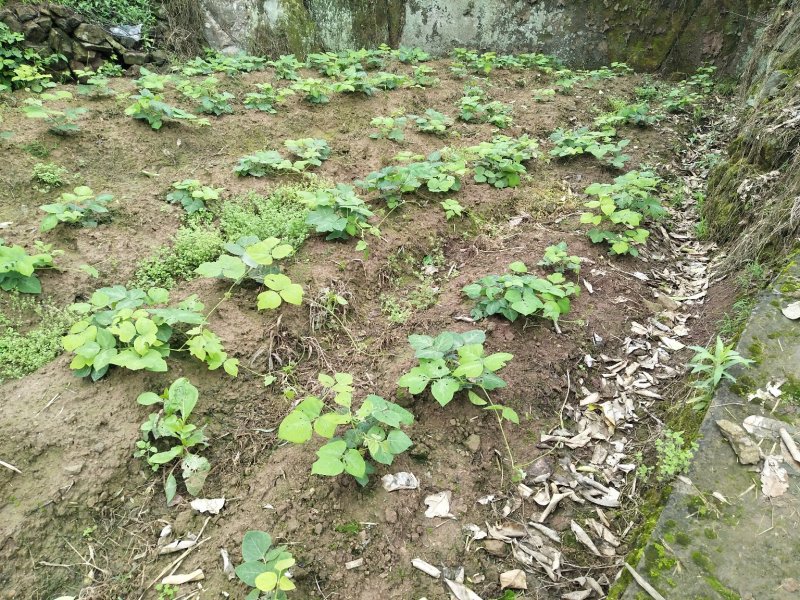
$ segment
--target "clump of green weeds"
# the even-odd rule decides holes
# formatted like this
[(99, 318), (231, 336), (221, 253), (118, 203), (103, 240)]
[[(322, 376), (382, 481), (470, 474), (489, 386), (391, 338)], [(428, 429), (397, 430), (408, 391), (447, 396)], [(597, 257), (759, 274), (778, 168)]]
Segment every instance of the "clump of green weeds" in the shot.
[(279, 546), (274, 546), (270, 535), (262, 531), (248, 531), (245, 535), (242, 542), (242, 557), (243, 563), (236, 567), (235, 572), (239, 579), (249, 586), (255, 588), (246, 596), (244, 600), (288, 600), (287, 592), (294, 590), (295, 586), (288, 571), (296, 562), (294, 558), (285, 545)]
[[(652, 468), (641, 463), (637, 469), (637, 475), (646, 481), (654, 472), (658, 482), (663, 483), (669, 482), (677, 476), (687, 471), (694, 455), (698, 448), (697, 442), (686, 443), (683, 437), (683, 432), (678, 432), (666, 429), (660, 438), (656, 439), (654, 443), (657, 457), (657, 464)], [(637, 457), (641, 462), (641, 453)]]
[(171, 184), (172, 191), (166, 197), (167, 201), (173, 204), (180, 204), (188, 216), (197, 213), (208, 210), (207, 202), (219, 201), (222, 188), (214, 188), (203, 184), (198, 180), (188, 179)]
[(590, 154), (607, 165), (621, 170), (630, 157), (622, 152), (631, 140), (625, 139), (614, 141), (617, 132), (612, 128), (608, 128), (598, 131), (591, 130), (587, 127), (582, 127), (574, 130), (565, 130), (560, 128), (551, 134), (550, 139), (555, 145), (549, 152), (550, 156), (558, 158), (566, 158), (586, 154)]
[(424, 114), (419, 116), (415, 115), (408, 115), (408, 118), (412, 120), (420, 132), (433, 134), (441, 136), (447, 134), (447, 129), (453, 125), (453, 119), (436, 110), (428, 108)]
[(287, 97), (295, 93), (292, 89), (288, 88), (275, 89), (272, 84), (267, 82), (255, 85), (258, 91), (249, 93), (245, 95), (243, 102), (246, 108), (258, 110), (272, 114), (277, 113), (276, 106), (281, 104), (285, 101)]
[(23, 112), (27, 118), (44, 120), (48, 127), (49, 132), (58, 136), (68, 136), (76, 134), (81, 130), (77, 120), (87, 111), (82, 107), (57, 109), (47, 105), (46, 102), (68, 101), (72, 99), (72, 94), (64, 90), (57, 90), (50, 93), (43, 93), (35, 98), (27, 98), (23, 107)]
[(466, 152), (470, 159), (474, 160), (473, 173), (474, 180), (479, 183), (487, 183), (497, 188), (515, 187), (519, 185), (522, 174), (526, 173), (526, 169), (522, 162), (535, 158), (540, 158), (541, 154), (538, 150), (538, 142), (525, 135), (516, 138), (500, 135), (493, 138), (491, 142), (482, 142), (478, 145), (467, 148)]
[(65, 184), (69, 171), (65, 168), (53, 163), (36, 163), (33, 168), (32, 175), (32, 180), (41, 186), (36, 188), (43, 193), (49, 192), (53, 188), (61, 187)]
[(6, 245), (4, 240), (0, 237), (0, 288), (4, 291), (13, 291), (29, 294), (41, 294), (41, 282), (36, 274), (36, 270), (54, 268), (54, 258), (62, 251), (53, 251), (51, 245), (43, 244), (39, 241), (35, 242), (36, 253), (30, 254), (20, 245)]
[(376, 117), (371, 120), (370, 125), (378, 129), (369, 136), (374, 139), (388, 139), (396, 142), (400, 142), (404, 140), (404, 129), (407, 123), (407, 117), (399, 116), (401, 117)]
[(143, 120), (154, 130), (160, 130), (166, 122), (175, 121), (186, 121), (201, 126), (210, 125), (208, 120), (167, 104), (161, 94), (154, 94), (149, 88), (142, 88), (138, 95), (131, 96), (135, 102), (126, 108), (125, 114), (137, 120)]

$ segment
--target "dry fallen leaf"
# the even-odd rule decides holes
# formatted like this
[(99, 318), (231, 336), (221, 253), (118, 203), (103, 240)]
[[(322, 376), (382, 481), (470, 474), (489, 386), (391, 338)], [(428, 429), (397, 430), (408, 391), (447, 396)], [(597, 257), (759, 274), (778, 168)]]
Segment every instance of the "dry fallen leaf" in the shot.
[(764, 461), (764, 465), (761, 473), (762, 493), (769, 497), (777, 497), (783, 495), (789, 487), (787, 470), (780, 466), (783, 459), (779, 456), (767, 456)]
[(520, 569), (514, 569), (500, 574), (499, 578), (502, 591), (508, 588), (520, 590), (527, 590), (527, 581), (525, 572)]
[(447, 518), (456, 518), (450, 512), (450, 507), (451, 491), (444, 491), (431, 495), (427, 496), (424, 500), (425, 505), (429, 507), (425, 510), (425, 517), (430, 518), (440, 517)]

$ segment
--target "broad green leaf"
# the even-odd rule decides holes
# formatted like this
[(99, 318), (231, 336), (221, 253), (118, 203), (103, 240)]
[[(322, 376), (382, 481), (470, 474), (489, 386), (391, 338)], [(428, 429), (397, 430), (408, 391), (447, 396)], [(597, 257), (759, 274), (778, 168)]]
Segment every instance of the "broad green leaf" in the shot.
[(446, 406), (452, 399), (455, 393), (460, 390), (460, 385), (458, 381), (450, 377), (446, 377), (436, 380), (431, 387), (432, 394), (441, 406)]
[(342, 458), (342, 461), (344, 465), (344, 470), (349, 474), (357, 478), (363, 477), (366, 473), (366, 464), (361, 454), (356, 449), (348, 449)]
[(413, 443), (406, 433), (398, 429), (390, 431), (387, 437), (389, 448), (392, 454), (397, 455), (404, 452), (413, 445)]
[(278, 438), (284, 440), (294, 443), (302, 444), (311, 439), (313, 430), (311, 422), (308, 416), (299, 410), (294, 410), (287, 415), (281, 423), (278, 430)]
[(178, 445), (172, 447), (170, 450), (154, 454), (147, 459), (150, 464), (159, 465), (168, 463), (182, 454), (184, 450), (182, 446)]
[(272, 537), (267, 533), (262, 531), (253, 530), (246, 532), (242, 542), (242, 559), (246, 562), (263, 560), (270, 549), (272, 545)]
[(276, 238), (268, 238), (255, 244), (251, 245), (246, 248), (246, 253), (256, 264), (265, 266), (272, 265), (274, 257), (273, 252), (280, 241)]
[(480, 406), (484, 406), (489, 403), (484, 399), (479, 396), (470, 389), (468, 392), (468, 398), (473, 405)]
[(506, 366), (507, 363), (513, 358), (513, 354), (501, 352), (492, 354), (484, 358), (484, 367), (489, 371), (494, 372), (499, 370)]
[(210, 463), (206, 458), (191, 454), (187, 454), (182, 461), (182, 474), (187, 491), (193, 496), (197, 496), (201, 491), (211, 467)]
[(318, 398), (314, 396), (307, 397), (298, 404), (295, 410), (302, 412), (307, 415), (310, 419), (314, 419), (319, 416), (324, 405), (324, 403)]
[(271, 592), (276, 588), (278, 580), (278, 575), (272, 571), (266, 571), (255, 577), (255, 587), (260, 590), (266, 592)]
[(160, 403), (162, 400), (162, 398), (156, 394), (152, 392), (144, 392), (137, 397), (137, 403), (142, 405), (147, 406)]
[(166, 480), (165, 487), (165, 493), (166, 501), (168, 505), (171, 503), (174, 498), (177, 491), (177, 481), (174, 475), (170, 473)]
[(431, 379), (423, 374), (418, 367), (414, 367), (410, 372), (401, 376), (397, 382), (397, 385), (408, 389), (409, 393), (415, 395), (421, 393), (425, 389)]
[(269, 310), (278, 308), (282, 302), (281, 296), (276, 292), (268, 289), (267, 291), (260, 293), (257, 298), (257, 308), (260, 310), (268, 309)]
[(288, 303), (294, 305), (299, 305), (302, 303), (303, 293), (304, 293), (302, 287), (298, 284), (292, 283), (284, 289), (280, 291), (280, 296)]
[(255, 587), (255, 579), (261, 574), (267, 571), (267, 566), (260, 559), (255, 561), (248, 561), (243, 563), (236, 567), (235, 572), (238, 577), (246, 584), (251, 587)]
[(325, 413), (315, 420), (313, 427), (315, 432), (322, 437), (328, 439), (333, 437), (339, 425), (350, 423), (350, 416), (336, 413)]

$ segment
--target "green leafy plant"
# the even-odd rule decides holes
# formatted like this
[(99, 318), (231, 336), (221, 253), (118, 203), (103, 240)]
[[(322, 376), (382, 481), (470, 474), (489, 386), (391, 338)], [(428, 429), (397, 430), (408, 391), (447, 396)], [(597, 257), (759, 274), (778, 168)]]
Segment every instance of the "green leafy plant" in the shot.
[(283, 145), (293, 154), (302, 160), (294, 161), (284, 158), (278, 151), (263, 151), (241, 158), (234, 171), (241, 176), (247, 175), (260, 177), (281, 172), (300, 173), (310, 166), (320, 166), (330, 155), (330, 148), (325, 140), (309, 138), (294, 140), (286, 140)]
[(370, 83), (376, 88), (387, 91), (409, 86), (413, 85), (413, 81), (408, 77), (404, 75), (395, 73), (379, 72), (370, 79)]
[(171, 503), (177, 491), (177, 479), (174, 472), (180, 466), (182, 479), (188, 493), (195, 497), (201, 492), (211, 467), (209, 461), (204, 457), (199, 456), (196, 452), (208, 446), (208, 439), (205, 434), (204, 428), (188, 422), (197, 404), (200, 392), (183, 376), (173, 382), (161, 395), (151, 392), (145, 392), (138, 396), (137, 403), (144, 406), (160, 406), (160, 410), (150, 414), (145, 422), (140, 426), (141, 438), (137, 443), (134, 457), (143, 458), (155, 473), (161, 468), (169, 469), (164, 486), (167, 504)]
[(385, 138), (393, 141), (400, 142), (404, 140), (404, 134), (403, 130), (407, 122), (407, 117), (374, 117), (369, 124), (379, 130), (369, 135), (374, 139), (381, 139)]
[(380, 171), (372, 172), (362, 181), (355, 183), (367, 191), (377, 191), (391, 209), (402, 204), (402, 194), (415, 192), (424, 186), (431, 193), (443, 193), (459, 190), (461, 186), (460, 177), (467, 173), (466, 163), (464, 159), (446, 151), (438, 151), (430, 154), (425, 161), (421, 155), (402, 154), (398, 157), (407, 164), (386, 167)]
[(417, 64), (420, 62), (425, 62), (430, 60), (432, 56), (420, 48), (416, 47), (404, 47), (402, 46), (392, 52), (392, 56), (402, 63), (407, 64)]
[(339, 81), (333, 84), (332, 89), (341, 93), (362, 93), (367, 96), (373, 96), (378, 89), (374, 84), (372, 79), (367, 73), (356, 66), (352, 66), (342, 71)]
[(0, 237), (0, 289), (7, 291), (15, 291), (20, 293), (35, 294), (41, 293), (41, 283), (35, 273), (37, 269), (54, 268), (54, 257), (57, 253), (52, 251), (51, 246), (36, 242), (36, 254), (28, 254), (23, 247), (16, 245), (6, 245), (4, 240)]
[(409, 115), (409, 118), (413, 120), (419, 131), (425, 133), (431, 133), (437, 135), (442, 135), (446, 134), (448, 128), (453, 125), (453, 119), (434, 109), (427, 109), (424, 114), (420, 116), (414, 115)]
[[(513, 357), (510, 353), (502, 352), (486, 355), (484, 347), (485, 333), (480, 330), (472, 330), (464, 333), (444, 332), (435, 337), (424, 335), (409, 335), (408, 340), (419, 363), (397, 381), (399, 387), (407, 389), (413, 395), (421, 394), (430, 386), (431, 394), (441, 406), (445, 406), (461, 391), (466, 390), (469, 400), (474, 404), (486, 407), (486, 402), (476, 391), (492, 391), (506, 386), (506, 382), (495, 373), (504, 368)], [(509, 408), (507, 413), (511, 421), (515, 420)]]
[(125, 114), (139, 120), (147, 122), (153, 130), (160, 130), (165, 123), (174, 120), (191, 122), (199, 126), (209, 125), (209, 121), (193, 114), (165, 103), (162, 95), (153, 93), (147, 88), (143, 88), (138, 95), (131, 96), (135, 102), (126, 108)]
[(415, 67), (412, 73), (413, 82), (416, 87), (429, 88), (438, 85), (440, 81), (435, 75), (436, 71), (429, 67), (422, 65)]
[(333, 85), (320, 79), (309, 78), (298, 81), (291, 86), (292, 91), (302, 94), (302, 99), (308, 103), (317, 105), (330, 103), (331, 95), (337, 90)]
[[(329, 441), (317, 451), (317, 459), (312, 466), (312, 473), (325, 476), (337, 476), (343, 473), (353, 476), (360, 485), (365, 486), (376, 468), (364, 458), (368, 455), (371, 459), (380, 464), (391, 465), (395, 457), (411, 447), (412, 441), (401, 429), (401, 425), (411, 425), (414, 420), (413, 415), (405, 409), (376, 395), (368, 395), (356, 411), (352, 411), (353, 391), (351, 374), (338, 372), (333, 376), (319, 374), (319, 381), (325, 391), (322, 399), (315, 396), (310, 396), (301, 401), (282, 421), (278, 430), (278, 438), (300, 445), (309, 441), (314, 433)], [(327, 407), (325, 402), (326, 396), (332, 396), (337, 408), (323, 412)], [(337, 435), (342, 426), (347, 429)]]
[(579, 294), (579, 286), (566, 280), (563, 274), (558, 272), (550, 274), (543, 278), (529, 273), (523, 262), (514, 262), (509, 267), (510, 273), (502, 275), (489, 275), (463, 288), (463, 294), (477, 302), (470, 315), (477, 320), (496, 314), (500, 314), (512, 322), (521, 316), (527, 317), (534, 316), (551, 319), (557, 329), (559, 318), (570, 311), (570, 298)]
[[(167, 372), (166, 359), (174, 351), (186, 351), (205, 363), (211, 371), (221, 367), (233, 377), (238, 373), (238, 360), (227, 356), (217, 336), (205, 328), (204, 305), (193, 295), (174, 306), (156, 307), (169, 304), (169, 292), (162, 288), (151, 288), (148, 292), (138, 289), (129, 289), (119, 285), (100, 289), (94, 292), (87, 303), (72, 304), (71, 310), (82, 317), (69, 329), (69, 334), (62, 339), (64, 349), (75, 354), (70, 366), (78, 377), (90, 377), (94, 382), (103, 377), (112, 365), (134, 370)], [(185, 345), (175, 350), (170, 344), (180, 326), (191, 326), (183, 335), (186, 339)]]
[(481, 93), (475, 95), (474, 91), (461, 98), (459, 105), (460, 112), (459, 117), (461, 120), (469, 123), (489, 123), (501, 129), (509, 127), (512, 123), (511, 111), (511, 107), (498, 101), (493, 101), (485, 102), (485, 96)]
[(261, 531), (247, 531), (242, 542), (242, 557), (243, 563), (236, 567), (235, 572), (239, 579), (247, 585), (254, 588), (245, 598), (245, 600), (287, 600), (287, 592), (294, 590), (295, 586), (287, 572), (295, 563), (295, 559), (285, 546), (274, 546), (272, 538), (268, 533)]
[(730, 373), (730, 369), (738, 365), (747, 366), (755, 361), (743, 357), (735, 350), (733, 345), (726, 345), (721, 337), (717, 336), (713, 351), (701, 346), (690, 346), (695, 353), (688, 365), (691, 369), (690, 374), (699, 376), (692, 386), (710, 393), (713, 392), (723, 379), (735, 383), (736, 377)]
[(482, 142), (476, 146), (468, 147), (467, 152), (475, 161), (473, 169), (475, 181), (479, 183), (487, 183), (497, 188), (516, 187), (520, 182), (520, 176), (526, 172), (523, 162), (535, 157), (541, 157), (536, 140), (530, 139), (526, 134), (518, 138), (513, 138), (506, 136), (495, 136), (491, 142)]
[(327, 233), (326, 240), (345, 240), (351, 237), (359, 236), (363, 238), (364, 233), (379, 235), (378, 229), (368, 223), (368, 219), (374, 215), (364, 201), (356, 195), (355, 191), (350, 185), (338, 184), (333, 188), (324, 188), (309, 192), (299, 192), (299, 199), (310, 209), (305, 222), (319, 233)]
[(195, 83), (189, 80), (185, 80), (178, 83), (177, 88), (185, 97), (194, 100), (198, 103), (198, 111), (205, 114), (211, 114), (217, 116), (233, 113), (233, 108), (230, 103), (230, 100), (234, 99), (234, 95), (228, 92), (222, 92), (218, 90), (219, 81), (215, 76), (210, 76), (199, 82)]
[(51, 93), (42, 93), (36, 98), (27, 98), (23, 107), (23, 112), (27, 118), (44, 120), (48, 126), (48, 130), (55, 135), (62, 136), (74, 135), (81, 130), (77, 122), (80, 116), (86, 113), (86, 109), (81, 107), (73, 108), (56, 109), (46, 105), (44, 102), (72, 100), (72, 94), (63, 90), (58, 90)]
[(206, 202), (218, 201), (223, 188), (215, 188), (204, 185), (198, 180), (187, 179), (183, 181), (172, 183), (172, 190), (166, 197), (167, 201), (173, 204), (180, 204), (189, 216), (190, 215), (207, 210)]
[(551, 88), (541, 88), (533, 90), (533, 99), (537, 102), (545, 102), (552, 101), (556, 95), (556, 91)]
[[(331, 149), (327, 142), (323, 139), (311, 138), (294, 139), (285, 140), (284, 145), (289, 152), (298, 157), (302, 160), (294, 163), (294, 167), (304, 169), (307, 165), (316, 166), (320, 166), (322, 162), (330, 157)], [(299, 163), (302, 163), (299, 167)]]
[(639, 226), (645, 218), (658, 219), (667, 213), (655, 195), (661, 180), (650, 171), (631, 171), (615, 179), (613, 184), (592, 184), (586, 189), (586, 193), (598, 198), (584, 204), (590, 211), (582, 214), (580, 222), (595, 226), (586, 233), (594, 243), (606, 242), (611, 246), (610, 250), (612, 254), (625, 254), (638, 255), (637, 246), (643, 244), (649, 236), (649, 230)]
[(40, 226), (40, 232), (48, 231), (54, 228), (60, 223), (79, 224), (84, 227), (96, 227), (99, 220), (109, 212), (106, 205), (113, 199), (113, 195), (106, 193), (95, 195), (92, 189), (86, 186), (78, 186), (71, 192), (62, 193), (57, 202), (40, 206), (41, 210), (47, 213)]
[(457, 200), (451, 199), (447, 199), (439, 203), (440, 205), (445, 212), (445, 216), (447, 221), (451, 220), (458, 217), (461, 217), (465, 209)]
[(93, 99), (107, 98), (116, 95), (116, 91), (109, 86), (109, 77), (101, 73), (96, 72), (90, 69), (80, 69), (75, 71), (75, 75), (78, 79), (77, 91), (79, 95), (83, 95)]
[(146, 90), (160, 92), (165, 90), (167, 85), (175, 81), (175, 77), (172, 75), (162, 75), (149, 70), (145, 67), (140, 67), (140, 77), (134, 81), (141, 94), (141, 91)]
[(654, 444), (658, 461), (654, 468), (640, 466), (637, 473), (646, 479), (652, 471), (655, 471), (657, 480), (662, 483), (669, 482), (678, 475), (687, 471), (693, 457), (699, 446), (696, 442), (687, 443), (683, 437), (683, 432), (666, 429), (660, 438), (656, 439)]
[(299, 62), (293, 53), (288, 55), (281, 55), (278, 59), (266, 62), (266, 64), (274, 68), (276, 77), (279, 79), (291, 80), (295, 81), (301, 78), (297, 70), (305, 66), (300, 61)]
[(611, 104), (613, 110), (596, 118), (593, 124), (599, 129), (613, 128), (624, 125), (633, 125), (641, 127), (649, 126), (655, 124), (659, 118), (655, 115), (651, 114), (649, 106), (646, 102), (642, 102), (634, 104), (629, 104), (623, 101), (613, 101), (612, 99)]
[(283, 103), (287, 97), (296, 93), (290, 88), (275, 89), (271, 83), (261, 83), (256, 85), (258, 91), (246, 94), (243, 103), (247, 109), (254, 109), (273, 114), (277, 113), (276, 106)]
[(52, 82), (52, 75), (44, 72), (38, 64), (21, 64), (14, 68), (14, 74), (11, 79), (13, 87), (23, 88), (35, 93), (41, 93), (45, 89), (55, 87), (56, 84)]
[(555, 147), (549, 151), (549, 155), (557, 158), (572, 157), (588, 153), (606, 164), (615, 168), (622, 168), (630, 157), (622, 153), (623, 149), (631, 142), (627, 139), (613, 141), (616, 132), (612, 127), (601, 131), (593, 131), (586, 127), (568, 131), (559, 128), (549, 136)]
[(186, 62), (180, 72), (185, 76), (207, 75), (218, 72), (234, 75), (260, 70), (265, 67), (267, 61), (264, 57), (248, 55), (242, 52), (235, 54), (223, 54), (215, 50), (206, 48), (204, 57), (196, 57)]
[(577, 275), (580, 271), (581, 258), (574, 255), (569, 255), (568, 250), (567, 243), (563, 241), (555, 245), (551, 245), (546, 248), (542, 260), (537, 263), (537, 265), (547, 267), (552, 270), (559, 273), (564, 273), (567, 271), (572, 271)]
[(260, 241), (252, 238), (244, 238), (235, 243), (228, 243), (223, 247), (231, 254), (223, 254), (215, 261), (201, 264), (196, 270), (196, 274), (205, 277), (233, 280), (233, 287), (248, 279), (261, 283), (268, 289), (259, 294), (257, 300), (258, 309), (276, 309), (284, 302), (295, 305), (301, 305), (303, 296), (303, 288), (298, 284), (294, 283), (285, 275), (280, 273), (274, 262), (290, 256), (294, 250), (290, 244), (283, 244), (276, 238), (269, 238)]

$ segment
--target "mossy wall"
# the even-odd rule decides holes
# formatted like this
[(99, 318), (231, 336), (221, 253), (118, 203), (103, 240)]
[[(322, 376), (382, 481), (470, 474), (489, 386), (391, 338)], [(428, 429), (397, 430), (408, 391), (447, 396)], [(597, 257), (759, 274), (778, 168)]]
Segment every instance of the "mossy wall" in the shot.
[(704, 214), (711, 234), (716, 241), (730, 244), (727, 263), (732, 269), (750, 260), (766, 261), (797, 245), (800, 232), (800, 13), (792, 0), (783, 0), (773, 11), (769, 24), (757, 41), (741, 76), (739, 101), (742, 109), (726, 158), (710, 173), (708, 195), (704, 208)]
[(419, 46), (441, 55), (458, 46), (499, 51), (538, 51), (557, 55), (575, 66), (594, 67), (622, 60), (641, 70), (691, 71), (706, 61), (715, 62), (723, 72), (740, 73), (752, 43), (777, 0), (569, 0), (292, 0), (200, 0), (210, 19), (205, 28), (206, 37), (214, 47), (259, 50), (274, 54), (291, 52), (301, 55), (314, 50), (335, 50), (381, 44)]

